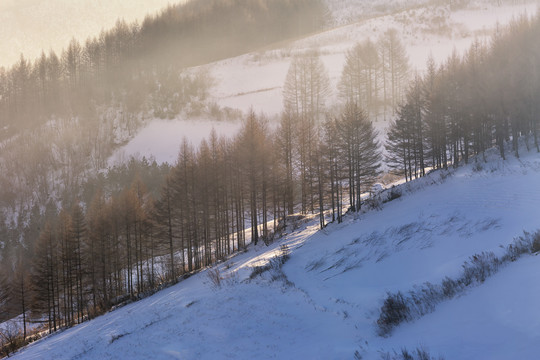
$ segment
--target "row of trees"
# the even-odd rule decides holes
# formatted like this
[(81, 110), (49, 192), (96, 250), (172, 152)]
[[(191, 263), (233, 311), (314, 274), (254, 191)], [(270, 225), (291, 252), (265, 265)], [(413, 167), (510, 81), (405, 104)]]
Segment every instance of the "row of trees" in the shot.
[[(0, 239), (0, 259), (14, 259), (18, 248), (31, 249), (46, 221), (44, 214), (49, 202), (68, 209), (77, 197), (86, 208), (90, 204), (93, 190), (87, 179), (105, 168), (114, 148), (128, 140), (149, 116), (171, 118), (182, 112), (189, 116), (208, 112), (212, 116), (241, 117), (205, 102), (206, 93), (212, 81), (206, 72), (182, 71), (186, 65), (203, 63), (249, 50), (269, 43), (319, 28), (323, 23), (321, 1), (264, 0), (255, 2), (242, 0), (227, 1), (203, 0), (169, 7), (157, 15), (147, 17), (141, 24), (119, 21), (115, 27), (81, 43), (74, 40), (59, 54), (51, 52), (31, 61), (22, 56), (18, 62), (8, 69), (0, 68)], [(203, 52), (201, 44), (210, 44), (211, 52)], [(278, 22), (282, 25), (272, 30), (268, 24)], [(120, 186), (128, 185), (132, 178)], [(234, 13), (236, 17), (223, 16)]]
[[(94, 246), (95, 251), (89, 251), (96, 256), (97, 252), (96, 237), (88, 238), (91, 234), (87, 229), (90, 225), (97, 227), (97, 213), (109, 219), (115, 219), (116, 226), (119, 218), (114, 216), (125, 208), (125, 204), (133, 204), (133, 191), (124, 184), (134, 183), (133, 187), (142, 184), (140, 193), (144, 192), (145, 199), (158, 196), (165, 177), (170, 172), (170, 166), (166, 164), (158, 165), (155, 161), (130, 159), (127, 163), (109, 168), (106, 172), (102, 172), (88, 178), (79, 189), (79, 196), (73, 207), (67, 207), (59, 212), (58, 207), (60, 203), (51, 198), (43, 208), (35, 204), (31, 209), (28, 218), (19, 216), (17, 220), (25, 226), (19, 228), (13, 221), (6, 225), (6, 220), (0, 214), (0, 238), (2, 242), (0, 269), (0, 322), (16, 315), (26, 313), (33, 301), (53, 301), (57, 308), (52, 308), (53, 314), (60, 314), (60, 308), (69, 309), (69, 305), (58, 302), (58, 294), (64, 283), (69, 283), (69, 278), (58, 277), (59, 281), (52, 283), (47, 279), (53, 274), (61, 274), (67, 268), (75, 267), (77, 276), (80, 280), (81, 268), (85, 270), (88, 263), (82, 263), (79, 254), (90, 246)], [(33, 293), (31, 279), (36, 273), (31, 268), (32, 260), (37, 254), (43, 254), (45, 263), (33, 265), (42, 270), (48, 268), (49, 273), (43, 273), (36, 278), (37, 286), (49, 286), (49, 299), (41, 292), (41, 298), (32, 299)], [(80, 288), (72, 293), (79, 295), (70, 300), (79, 304)], [(63, 259), (68, 259), (66, 267), (55, 267), (62, 263)], [(77, 315), (71, 314), (69, 318), (79, 320)], [(117, 199), (113, 204), (104, 199)], [(103, 250), (104, 242), (98, 243)], [(84, 308), (85, 315), (89, 309)], [(95, 257), (92, 261), (97, 264)], [(155, 279), (159, 276), (156, 271)], [(102, 301), (96, 297), (97, 302)], [(78, 284), (71, 279), (73, 284)]]
[(490, 43), (475, 42), (461, 58), (455, 52), (438, 68), (432, 59), (428, 61), (427, 72), (422, 76), (417, 75), (410, 85), (404, 102), (398, 107), (397, 116), (389, 129), (387, 148), (389, 155), (387, 159), (389, 165), (408, 180), (424, 175), (427, 168), (445, 168), (449, 165), (456, 166), (461, 162), (467, 163), (470, 157), (484, 152), (495, 145), (499, 149), (501, 157), (505, 159), (505, 143), (511, 141), (513, 153), (519, 157), (518, 139), (522, 136), (533, 138), (536, 149), (540, 151), (538, 140), (538, 127), (540, 116), (540, 46), (536, 39), (540, 32), (540, 21), (538, 17), (531, 19), (525, 15), (511, 23), (507, 31), (497, 33)]

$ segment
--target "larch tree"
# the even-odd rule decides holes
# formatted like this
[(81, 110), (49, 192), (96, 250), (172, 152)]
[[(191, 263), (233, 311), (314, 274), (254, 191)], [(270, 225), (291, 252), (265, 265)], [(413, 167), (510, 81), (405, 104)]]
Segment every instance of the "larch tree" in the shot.
[(81, 206), (77, 201), (73, 206), (71, 211), (72, 227), (72, 236), (74, 244), (74, 249), (75, 253), (74, 256), (75, 278), (75, 290), (77, 314), (77, 322), (80, 323), (83, 317), (83, 310), (85, 305), (84, 294), (84, 282), (83, 246), (87, 233), (86, 219)]
[(362, 43), (358, 43), (346, 53), (346, 58), (339, 85), (340, 95), (343, 103), (353, 103), (366, 110), (368, 117), (377, 115), (379, 91), (379, 81), (381, 65), (381, 61), (375, 44), (369, 40)]
[(409, 72), (409, 62), (406, 49), (399, 37), (397, 30), (392, 28), (388, 30), (380, 37), (378, 42), (379, 48), (379, 56), (381, 63), (382, 76), (383, 98), (385, 106), (389, 105), (394, 113), (398, 104), (402, 101), (408, 78)]
[(377, 134), (367, 116), (356, 104), (348, 103), (337, 123), (340, 145), (348, 174), (349, 200), (352, 211), (360, 211), (361, 205), (361, 197), (362, 191), (366, 192), (380, 173), (380, 165), (381, 157), (379, 149), (379, 145), (376, 139)]
[(259, 193), (262, 189), (263, 180), (262, 177), (266, 163), (263, 158), (269, 154), (263, 153), (266, 147), (267, 137), (265, 124), (251, 111), (248, 115), (237, 138), (239, 156), (243, 165), (243, 174), (246, 180), (246, 185), (249, 195), (249, 207), (251, 231), (251, 240), (253, 244), (257, 245), (259, 238), (259, 221), (258, 217), (260, 204), (261, 203)]
[[(112, 236), (113, 231), (111, 223), (115, 221), (117, 217), (113, 217), (104, 195), (101, 191), (97, 191), (92, 201), (87, 212), (87, 222), (89, 229), (88, 234), (85, 238), (85, 263), (86, 273), (88, 277), (92, 297), (91, 302), (94, 313), (98, 313), (106, 305), (111, 297), (110, 290), (113, 286), (112, 281), (109, 281), (111, 272), (113, 274), (113, 254), (119, 255), (118, 250), (120, 239), (116, 236)], [(117, 262), (117, 266), (123, 266), (123, 261), (120, 265)], [(120, 261), (117, 257), (116, 262)], [(114, 287), (118, 287), (117, 283)]]
[(59, 264), (59, 260), (57, 257), (56, 243), (51, 225), (47, 223), (41, 233), (35, 245), (35, 252), (33, 257), (31, 270), (32, 303), (31, 307), (34, 312), (38, 314), (47, 314), (48, 327), (49, 331), (56, 331), (57, 327), (57, 319), (58, 291), (56, 277), (57, 273), (56, 268)]
[(10, 267), (7, 262), (3, 262), (0, 265), (0, 321), (4, 321), (8, 319), (10, 314), (9, 309), (9, 305), (11, 298), (11, 278), (10, 280), (11, 271)]
[(26, 250), (19, 250), (16, 263), (14, 264), (13, 277), (11, 289), (11, 293), (13, 309), (13, 313), (17, 315), (22, 315), (23, 335), (23, 339), (26, 339), (27, 334), (28, 312), (30, 310), (31, 298), (30, 274), (29, 270), (30, 268), (29, 263), (30, 257)]
[(275, 144), (277, 149), (276, 154), (276, 158), (279, 159), (279, 163), (283, 168), (285, 174), (284, 183), (284, 197), (285, 207), (289, 215), (294, 213), (294, 168), (295, 132), (294, 115), (290, 112), (287, 111), (282, 113), (280, 124), (276, 132)]
[(172, 174), (169, 174), (165, 180), (165, 182), (161, 189), (160, 197), (155, 206), (154, 219), (157, 225), (157, 237), (162, 240), (163, 245), (167, 250), (168, 258), (169, 276), (174, 282), (176, 278), (175, 254), (176, 248), (175, 234), (176, 232), (177, 212), (177, 206), (175, 206), (174, 191), (172, 184)]
[(302, 213), (306, 213), (308, 209), (313, 212), (314, 208), (314, 183), (313, 179), (314, 167), (312, 162), (313, 156), (313, 143), (315, 139), (318, 125), (323, 119), (327, 97), (331, 94), (327, 71), (317, 52), (310, 52), (301, 56), (294, 57), (289, 68), (285, 81), (283, 94), (285, 111), (293, 122), (296, 130), (297, 140), (298, 167), (300, 172)]

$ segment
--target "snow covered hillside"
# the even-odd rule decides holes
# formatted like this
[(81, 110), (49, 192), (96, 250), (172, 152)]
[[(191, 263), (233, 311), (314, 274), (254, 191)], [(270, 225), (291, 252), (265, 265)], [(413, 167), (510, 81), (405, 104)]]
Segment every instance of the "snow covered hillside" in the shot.
[[(402, 196), (356, 218), (348, 216), (343, 224), (332, 224), (319, 232), (317, 219), (308, 219), (288, 229), (284, 238), (269, 246), (250, 246), (249, 250), (219, 265), (218, 270), (204, 271), (152, 296), (40, 341), (16, 354), (14, 359), (108, 359), (119, 358), (142, 359), (354, 359), (391, 359), (405, 348), (413, 352), (420, 347), (433, 356), (448, 359), (483, 359), (536, 358), (540, 338), (537, 302), (540, 291), (537, 275), (540, 270), (540, 261), (536, 256), (526, 255), (501, 267), (498, 273), (473, 286), (451, 300), (441, 302), (432, 313), (396, 327), (387, 337), (379, 337), (376, 323), (386, 292), (401, 291), (405, 293), (428, 281), (435, 284), (447, 277), (455, 278), (462, 272), (462, 264), (476, 254), (491, 250), (497, 255), (524, 231), (535, 231), (540, 228), (539, 208), (540, 204), (540, 155), (534, 150), (517, 159), (500, 160), (494, 152), (488, 154), (488, 162), (475, 162), (455, 170), (433, 172), (424, 178), (399, 186)], [(279, 261), (287, 252), (289, 261)]]
[[(239, 110), (245, 113), (252, 109), (257, 113), (263, 112), (272, 120), (283, 111), (283, 87), (289, 66), (294, 55), (317, 49), (329, 74), (332, 93), (325, 102), (329, 107), (337, 103), (338, 85), (345, 61), (345, 53), (357, 43), (369, 39), (375, 41), (390, 28), (398, 30), (402, 41), (406, 46), (412, 70), (423, 71), (430, 54), (439, 65), (455, 50), (461, 54), (475, 39), (487, 41), (498, 27), (509, 23), (511, 19), (524, 14), (535, 14), (538, 1), (503, 2), (499, 7), (492, 1), (483, 0), (473, 1), (463, 8), (455, 9), (450, 5), (427, 1), (406, 2), (398, 0), (381, 0), (378, 6), (366, 1), (341, 1), (327, 0), (337, 27), (295, 41), (188, 70), (192, 72), (205, 71), (213, 78), (214, 84), (209, 91), (208, 103), (215, 104), (220, 108)], [(192, 143), (197, 144), (200, 138), (199, 131), (194, 127), (178, 127), (182, 130), (164, 133), (161, 148), (155, 150), (150, 146), (139, 147), (135, 144), (152, 143), (152, 131), (145, 131), (112, 158), (116, 159), (137, 155), (148, 157), (154, 155), (158, 160), (175, 158), (183, 136), (194, 139)], [(388, 119), (379, 116), (374, 123), (383, 141)], [(214, 120), (215, 127), (219, 130), (223, 125)], [(201, 126), (206, 129), (210, 125), (206, 123)]]
[[(329, 73), (334, 94), (337, 94), (337, 86), (345, 60), (345, 54), (355, 43), (370, 39), (374, 41), (390, 28), (395, 28), (402, 37), (401, 39), (406, 46), (412, 69), (423, 70), (430, 54), (438, 64), (442, 62), (455, 50), (460, 53), (469, 47), (475, 39), (484, 40), (489, 38), (498, 27), (506, 24), (513, 18), (526, 13), (535, 14), (537, 6), (535, 2), (522, 2), (500, 6), (479, 1), (479, 4), (455, 11), (448, 5), (432, 5), (364, 19), (293, 42), (282, 48), (265, 50), (210, 64), (206, 66), (216, 80), (212, 95), (220, 106), (240, 109), (246, 111), (253, 107), (256, 112), (263, 112), (270, 116), (278, 115), (283, 110), (282, 89), (292, 55), (317, 48)], [(335, 16), (340, 16), (341, 8), (337, 6)], [(327, 100), (329, 105), (337, 100), (333, 98)], [(355, 6), (361, 9), (361, 2)]]

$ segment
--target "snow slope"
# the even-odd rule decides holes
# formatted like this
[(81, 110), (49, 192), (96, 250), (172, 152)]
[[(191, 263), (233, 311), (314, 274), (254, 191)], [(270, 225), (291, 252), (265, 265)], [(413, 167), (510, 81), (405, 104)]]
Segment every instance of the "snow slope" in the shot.
[(398, 345), (411, 348), (421, 345), (426, 345), (437, 354), (445, 354), (447, 359), (538, 359), (538, 344), (540, 340), (540, 315), (537, 309), (537, 302), (540, 295), (540, 287), (538, 276), (540, 257), (532, 256), (511, 264), (499, 274), (487, 280), (484, 285), (473, 290), (465, 296), (441, 305), (438, 310), (421, 320), (398, 329), (393, 337), (400, 340)]
[(237, 133), (241, 125), (240, 121), (216, 121), (201, 119), (196, 119), (184, 120), (180, 119), (168, 120), (154, 119), (139, 131), (128, 143), (117, 150), (109, 160), (110, 165), (124, 162), (131, 157), (140, 158), (144, 156), (148, 157), (152, 157), (159, 163), (165, 163), (174, 164), (176, 160), (182, 142), (185, 137), (192, 145), (197, 146), (204, 139), (208, 139), (211, 131), (214, 130), (219, 137), (232, 137)]
[[(288, 44), (281, 48), (264, 50), (217, 62), (205, 66), (215, 78), (217, 83), (211, 94), (220, 106), (236, 108), (246, 111), (253, 107), (257, 112), (261, 111), (270, 116), (278, 115), (283, 110), (282, 97), (282, 88), (292, 55), (317, 48), (329, 73), (334, 95), (328, 100), (328, 104), (335, 102), (335, 95), (345, 60), (345, 54), (355, 43), (370, 39), (375, 42), (389, 27), (398, 30), (407, 49), (410, 60), (410, 64), (413, 69), (423, 70), (430, 54), (438, 64), (445, 60), (455, 49), (460, 53), (467, 49), (474, 40), (488, 40), (498, 26), (506, 25), (511, 19), (524, 14), (535, 14), (537, 6), (537, 1), (522, 1), (500, 6), (481, 1), (461, 10), (452, 10), (450, 5), (433, 5), (405, 10), (356, 21), (348, 25), (338, 27)], [(334, 16), (341, 17), (343, 11), (354, 13), (366, 5), (361, 2), (355, 3), (349, 2), (350, 5), (334, 6)], [(392, 6), (388, 5), (387, 11), (391, 11)], [(433, 19), (438, 18), (437, 23)]]
[[(481, 285), (468, 289), (461, 297), (441, 303), (434, 312), (413, 322), (402, 324), (387, 338), (378, 337), (375, 324), (386, 291), (407, 291), (427, 281), (436, 282), (447, 276), (454, 277), (460, 272), (461, 266), (471, 255), (486, 251), (502, 252), (501, 246), (510, 243), (525, 230), (532, 231), (540, 228), (540, 155), (535, 151), (523, 152), (520, 159), (499, 160), (494, 150), (488, 163), (474, 163), (455, 170), (433, 172), (424, 178), (401, 186), (403, 197), (384, 204), (381, 211), (369, 211), (357, 217), (348, 216), (343, 224), (330, 224), (323, 232), (317, 229), (317, 219), (309, 220), (271, 246), (250, 246), (248, 252), (237, 255), (219, 266), (223, 281), (222, 287), (214, 287), (205, 271), (159, 293), (73, 328), (46, 338), (16, 354), (14, 359), (229, 359), (353, 359), (356, 353), (364, 359), (380, 359), (383, 353), (423, 347), (432, 355), (452, 359), (484, 359), (536, 358), (540, 337), (537, 301), (540, 291), (537, 275), (540, 270), (540, 258), (528, 255), (504, 267)], [(280, 271), (276, 268), (249, 280), (253, 267), (263, 264), (280, 252), (281, 245), (287, 245), (291, 258)]]

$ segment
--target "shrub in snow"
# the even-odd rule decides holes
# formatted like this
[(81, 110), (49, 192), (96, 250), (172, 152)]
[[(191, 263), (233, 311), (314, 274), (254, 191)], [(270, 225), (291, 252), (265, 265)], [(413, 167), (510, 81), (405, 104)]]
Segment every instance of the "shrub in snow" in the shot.
[(439, 360), (443, 360), (442, 356), (437, 358), (430, 355), (426, 350), (422, 348), (418, 348), (411, 352), (404, 347), (399, 353), (395, 352), (391, 353), (385, 353), (380, 357), (384, 360)]
[[(458, 278), (454, 279), (447, 277), (443, 279), (440, 285), (435, 285), (428, 282), (411, 290), (405, 295), (400, 292), (394, 293), (388, 292), (383, 302), (377, 322), (379, 336), (388, 336), (393, 328), (405, 321), (411, 321), (433, 311), (438, 303), (455, 297), (462, 293), (467, 287), (483, 283), (488, 277), (496, 273), (502, 265), (515, 260), (525, 254), (529, 254), (539, 248), (540, 232), (532, 234), (525, 232), (524, 235), (514, 240), (512, 244), (506, 247), (504, 254), (498, 258), (493, 252), (484, 252), (471, 256), (462, 266), (462, 273)], [(420, 356), (412, 359), (422, 359)], [(400, 358), (407, 359), (405, 356)]]
[(287, 245), (286, 244), (282, 244), (280, 247), (280, 253), (278, 256), (282, 265), (290, 259), (290, 251)]
[(514, 240), (514, 242), (508, 246), (505, 253), (501, 258), (501, 262), (506, 263), (504, 262), (515, 261), (524, 254), (528, 254), (535, 251), (534, 239), (540, 236), (540, 231), (533, 234), (524, 231), (524, 235)]
[(381, 197), (379, 196), (375, 196), (373, 197), (372, 197), (363, 202), (368, 210), (381, 210), (382, 208), (382, 204)]
[(474, 283), (480, 283), (484, 282), (486, 278), (497, 272), (499, 267), (500, 261), (493, 252), (484, 252), (480, 254), (473, 255), (470, 259), (463, 264), (463, 272), (461, 280), (466, 287)]
[(483, 165), (480, 161), (476, 161), (473, 166), (472, 169), (473, 172), (480, 172), (484, 170), (484, 166)]
[(289, 229), (290, 231), (294, 231), (296, 230), (304, 223), (308, 220), (305, 215), (298, 214), (294, 214), (292, 215), (288, 215), (284, 218), (280, 218), (277, 227), (278, 237), (281, 237), (285, 230)]
[(533, 253), (536, 253), (540, 251), (540, 232), (538, 232), (533, 235), (532, 250)]
[[(13, 321), (9, 321), (0, 331), (0, 358), (9, 357), (11, 353), (16, 351), (20, 348), (28, 344), (29, 340), (32, 339), (33, 334), (29, 334), (25, 340), (23, 334), (23, 330)], [(36, 339), (38, 338), (36, 335)]]
[(250, 280), (255, 278), (256, 277), (269, 270), (270, 268), (270, 264), (267, 264), (263, 266), (254, 266), (252, 269), (252, 271), (249, 277), (250, 279)]
[(377, 322), (379, 329), (379, 335), (384, 336), (390, 333), (393, 328), (403, 322), (410, 320), (410, 310), (402, 293), (398, 291), (397, 293), (388, 293), (381, 309), (381, 313)]
[(378, 194), (384, 190), (384, 186), (383, 185), (379, 183), (376, 183), (372, 185), (370, 192), (374, 195)]
[(276, 281), (281, 280), (288, 284), (289, 282), (282, 270), (282, 266), (290, 259), (290, 252), (287, 245), (280, 245), (280, 250), (278, 254), (271, 259), (266, 265), (260, 266), (255, 266), (250, 274), (249, 278), (252, 279), (268, 271), (270, 274), (272, 281)]
[(391, 186), (393, 187), (389, 189), (391, 190), (386, 190), (385, 193), (387, 194), (385, 199), (382, 201), (385, 203), (396, 199), (401, 197), (402, 194), (400, 188), (395, 186)]
[(218, 266), (208, 269), (206, 274), (208, 281), (209, 279), (210, 284), (213, 289), (217, 289), (222, 287), (222, 285), (230, 285), (238, 283), (238, 275), (236, 272), (232, 272), (227, 275), (223, 276)]
[(218, 268), (216, 266), (215, 268), (211, 268), (207, 270), (207, 277), (211, 284), (213, 288), (220, 288), (221, 286), (222, 279), (221, 274)]
[(456, 293), (460, 291), (461, 283), (448, 277), (444, 277), (446, 278), (442, 281), (441, 287), (442, 295), (446, 298), (453, 298), (456, 294)]

